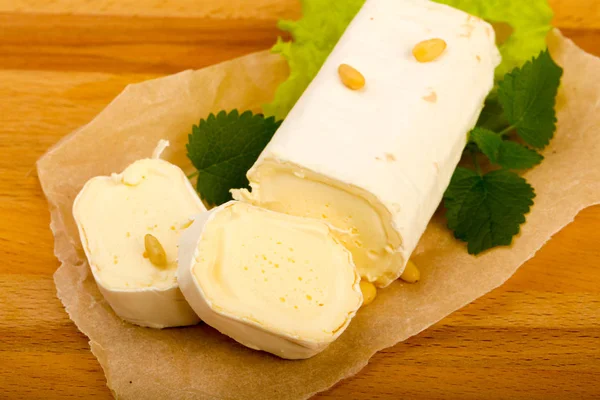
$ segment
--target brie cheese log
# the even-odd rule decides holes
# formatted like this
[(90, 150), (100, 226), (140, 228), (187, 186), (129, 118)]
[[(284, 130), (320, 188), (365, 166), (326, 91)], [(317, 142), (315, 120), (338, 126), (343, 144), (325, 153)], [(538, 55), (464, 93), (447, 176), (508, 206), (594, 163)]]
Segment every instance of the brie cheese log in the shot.
[(326, 225), (318, 221), (281, 214), (238, 202), (229, 202), (199, 216), (180, 238), (178, 280), (185, 298), (203, 321), (242, 344), (253, 349), (266, 351), (286, 359), (302, 359), (311, 357), (323, 350), (344, 331), (362, 303), (360, 279), (348, 250), (335, 239)]
[[(74, 202), (73, 214), (79, 230), (81, 241), (93, 275), (103, 296), (118, 316), (127, 321), (138, 325), (156, 328), (191, 325), (200, 321), (186, 302), (178, 287), (176, 278), (177, 260), (177, 245), (180, 234), (191, 222), (189, 217), (206, 210), (181, 168), (159, 159), (144, 159), (135, 162), (126, 168), (122, 173), (92, 178), (85, 185)], [(150, 234), (157, 238), (165, 251), (167, 264), (163, 266), (155, 266), (145, 253), (145, 234)]]
[[(367, 0), (319, 72), (248, 173), (251, 190), (233, 190), (234, 198), (276, 211), (304, 217), (322, 219), (333, 227), (339, 240), (351, 251), (360, 276), (384, 288), (400, 276), (428, 222), (439, 204), (467, 141), (467, 134), (476, 122), (487, 94), (493, 87), (494, 69), (500, 60), (492, 27), (484, 21), (447, 6), (424, 0)], [(418, 43), (434, 37), (446, 41), (446, 50), (432, 62), (418, 62), (411, 52)], [(362, 89), (354, 91), (342, 84), (338, 71), (340, 64), (350, 65), (364, 76), (366, 83)]]

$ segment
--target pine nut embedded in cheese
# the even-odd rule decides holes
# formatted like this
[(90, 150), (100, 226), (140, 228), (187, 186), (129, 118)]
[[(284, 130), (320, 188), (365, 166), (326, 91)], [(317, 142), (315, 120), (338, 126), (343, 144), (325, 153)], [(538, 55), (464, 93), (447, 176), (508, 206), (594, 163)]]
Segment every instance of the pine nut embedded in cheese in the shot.
[(445, 41), (438, 38), (421, 41), (413, 48), (412, 52), (417, 61), (422, 62), (420, 63), (430, 62), (436, 59), (443, 53), (447, 46)]
[(146, 253), (150, 261), (155, 265), (161, 267), (165, 266), (167, 263), (166, 255), (165, 251), (160, 242), (156, 237), (150, 234), (146, 234), (144, 240)]
[(363, 75), (357, 70), (351, 66), (346, 64), (341, 64), (338, 68), (338, 72), (341, 79), (344, 85), (349, 88), (353, 90), (359, 90), (365, 86), (365, 79)]

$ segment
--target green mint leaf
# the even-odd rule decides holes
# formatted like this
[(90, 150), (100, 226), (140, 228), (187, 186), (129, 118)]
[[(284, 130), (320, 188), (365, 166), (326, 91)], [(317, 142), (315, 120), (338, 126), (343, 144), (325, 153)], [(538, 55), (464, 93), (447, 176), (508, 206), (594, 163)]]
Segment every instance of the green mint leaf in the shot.
[(534, 150), (531, 149), (516, 142), (503, 140), (501, 145), (497, 164), (507, 169), (517, 170), (528, 169), (533, 167), (538, 164), (543, 160), (543, 156)]
[(485, 105), (481, 112), (478, 120), (476, 126), (499, 132), (506, 128), (510, 125), (505, 116), (502, 107), (499, 102), (495, 93), (491, 93), (485, 101)]
[(188, 157), (198, 171), (197, 185), (196, 189), (204, 200), (211, 205), (219, 205), (231, 200), (230, 189), (237, 188), (247, 188), (249, 183), (246, 174), (270, 140), (282, 121), (276, 122), (273, 117), (267, 118), (259, 114), (255, 115), (249, 111), (239, 114), (236, 109), (229, 113), (222, 111), (216, 115), (210, 114), (205, 120), (201, 120), (198, 126), (193, 126), (192, 133), (188, 136), (187, 153)]
[(520, 144), (512, 141), (503, 140), (500, 135), (490, 130), (484, 128), (476, 127), (471, 131), (470, 136), (471, 140), (475, 143), (484, 155), (486, 155), (491, 162), (504, 168), (516, 170), (521, 169), (529, 169), (541, 162), (544, 158), (539, 153)]
[(504, 78), (499, 84), (498, 91), (498, 98), (503, 108), (507, 119), (516, 129), (518, 135), (528, 144), (536, 148), (544, 148), (553, 136), (555, 130), (556, 118), (554, 107), (556, 97), (563, 69), (554, 63), (547, 50), (542, 52), (539, 56), (526, 63), (521, 68), (516, 68), (508, 74)]
[(499, 135), (492, 131), (481, 127), (476, 127), (469, 133), (470, 141), (474, 142), (484, 155), (486, 155), (491, 162), (498, 165), (498, 160), (500, 152), (500, 148), (502, 144), (502, 139)]
[(495, 246), (508, 245), (512, 242), (512, 238), (520, 232), (520, 226), (525, 220), (525, 216), (529, 211), (535, 196), (534, 190), (525, 180), (514, 173), (506, 170), (499, 170), (490, 172), (482, 176), (476, 172), (459, 166), (454, 174), (444, 196), (444, 202), (447, 212), (448, 227), (454, 232), (455, 237), (468, 243), (468, 253), (473, 254), (478, 254)]

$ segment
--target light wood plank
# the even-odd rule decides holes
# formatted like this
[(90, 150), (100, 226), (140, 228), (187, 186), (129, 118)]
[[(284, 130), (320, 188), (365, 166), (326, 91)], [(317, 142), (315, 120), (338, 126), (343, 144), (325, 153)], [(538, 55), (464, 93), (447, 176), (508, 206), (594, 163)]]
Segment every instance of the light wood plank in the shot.
[[(21, 13), (70, 14), (125, 16), (156, 16), (207, 17), (221, 19), (262, 19), (266, 20), (281, 19), (294, 19), (301, 15), (300, 0), (180, 0), (176, 1), (162, 0), (0, 0), (0, 12)], [(600, 29), (600, 3), (596, 0), (548, 0), (555, 13), (554, 25), (561, 28), (588, 29)]]
[(246, 19), (242, 20), (216, 20), (207, 18), (157, 17), (142, 17), (71, 15), (18, 14), (0, 13), (0, 55), (0, 68), (8, 69), (86, 71), (125, 73), (173, 73), (188, 69), (197, 69), (226, 60), (271, 47), (281, 33), (276, 27), (275, 20)]

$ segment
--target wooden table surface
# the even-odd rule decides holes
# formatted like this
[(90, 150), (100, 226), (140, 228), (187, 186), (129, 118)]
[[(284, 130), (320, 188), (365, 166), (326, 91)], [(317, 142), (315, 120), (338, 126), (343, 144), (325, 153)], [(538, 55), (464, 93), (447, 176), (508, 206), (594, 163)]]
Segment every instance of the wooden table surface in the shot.
[[(111, 398), (101, 368), (89, 350), (86, 337), (77, 330), (56, 298), (52, 275), (59, 265), (53, 254), (53, 239), (49, 229), (49, 213), (34, 170), (34, 161), (63, 136), (93, 118), (126, 84), (190, 68), (197, 68), (271, 46), (278, 34), (274, 22), (280, 17), (297, 17), (299, 10), (296, 0), (0, 0), (0, 257), (0, 399), (41, 398)], [(319, 398), (361, 399), (504, 398), (550, 399), (600, 398), (600, 205), (582, 211), (575, 221), (559, 233), (505, 285), (454, 314), (414, 338), (377, 354), (357, 377), (341, 382)], [(552, 0), (556, 25), (587, 51), (600, 56), (600, 2), (596, 0)]]

